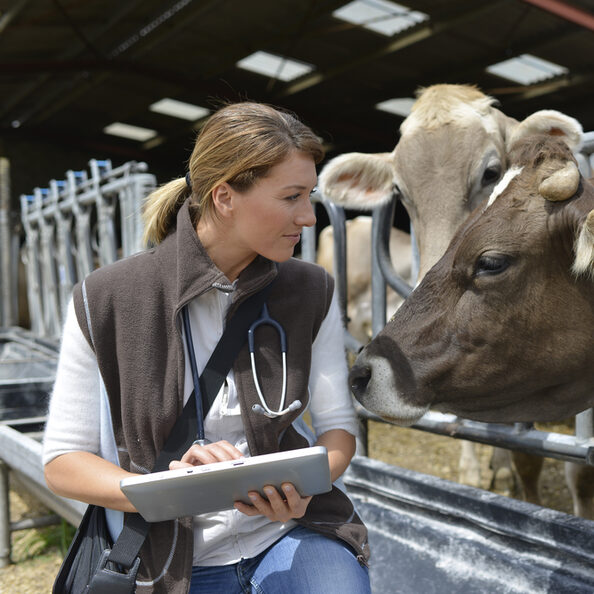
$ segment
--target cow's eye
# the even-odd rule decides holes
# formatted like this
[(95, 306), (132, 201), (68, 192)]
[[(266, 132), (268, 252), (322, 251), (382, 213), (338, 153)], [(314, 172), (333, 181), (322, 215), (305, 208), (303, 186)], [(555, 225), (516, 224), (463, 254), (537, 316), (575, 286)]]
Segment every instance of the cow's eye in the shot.
[(483, 173), (482, 179), (482, 183), (483, 187), (487, 186), (492, 184), (498, 180), (501, 174), (501, 169), (499, 165), (494, 165), (486, 168)]
[(474, 275), (476, 276), (491, 275), (496, 275), (501, 273), (509, 267), (511, 261), (510, 257), (504, 254), (482, 254), (477, 260), (475, 264)]

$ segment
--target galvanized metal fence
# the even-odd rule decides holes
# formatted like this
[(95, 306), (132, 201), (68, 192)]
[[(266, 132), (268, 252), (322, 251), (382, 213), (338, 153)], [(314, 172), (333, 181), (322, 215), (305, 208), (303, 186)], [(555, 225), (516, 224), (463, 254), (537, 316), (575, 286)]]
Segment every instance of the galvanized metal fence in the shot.
[(59, 338), (66, 308), (74, 284), (96, 268), (142, 250), (142, 231), (141, 208), (143, 200), (156, 184), (154, 175), (147, 173), (147, 164), (131, 161), (113, 169), (110, 160), (91, 159), (89, 163), (89, 171), (68, 171), (64, 180), (51, 180), (47, 188), (35, 188), (31, 195), (21, 195), (21, 217), (25, 232), (25, 259), (26, 263), (28, 300), (32, 332), (38, 336)]

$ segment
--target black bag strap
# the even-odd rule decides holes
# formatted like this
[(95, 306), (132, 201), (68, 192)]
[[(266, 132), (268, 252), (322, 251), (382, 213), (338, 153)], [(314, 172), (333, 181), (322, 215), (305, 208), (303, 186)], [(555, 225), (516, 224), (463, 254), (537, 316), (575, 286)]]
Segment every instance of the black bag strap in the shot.
[[(249, 328), (260, 313), (269, 291), (270, 285), (243, 301), (229, 321), (200, 378), (200, 390), (203, 398), (204, 412), (205, 416), (216, 397), (231, 367), (247, 338)], [(171, 460), (178, 459), (190, 448), (196, 436), (197, 424), (196, 398), (190, 396), (181, 414), (178, 418), (163, 448), (158, 456), (152, 472), (167, 470)], [(138, 513), (128, 513), (123, 528), (109, 555), (108, 560), (118, 564), (125, 569), (129, 569), (133, 566), (151, 525)]]

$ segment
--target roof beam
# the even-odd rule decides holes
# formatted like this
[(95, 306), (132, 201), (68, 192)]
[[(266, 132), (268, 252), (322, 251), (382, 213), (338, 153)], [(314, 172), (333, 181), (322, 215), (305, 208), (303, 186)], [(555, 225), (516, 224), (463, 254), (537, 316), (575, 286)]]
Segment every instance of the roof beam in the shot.
[(571, 75), (537, 84), (513, 87), (496, 88), (485, 91), (489, 94), (502, 96), (507, 95), (511, 96), (508, 102), (515, 102), (529, 100), (545, 95), (553, 93), (559, 90), (594, 83), (594, 74), (576, 73)]
[[(144, 35), (134, 34), (110, 52), (108, 57), (119, 61), (119, 56), (125, 53), (130, 58), (136, 58), (156, 45), (164, 42), (177, 33), (180, 29), (185, 28), (196, 18), (208, 11), (220, 5), (220, 0), (211, 0), (204, 2), (197, 2), (191, 5), (192, 0), (188, 1), (183, 7), (183, 18), (178, 18), (176, 22), (169, 27), (158, 26), (167, 20), (171, 21), (176, 18), (182, 10), (172, 13), (171, 8), (164, 12), (145, 27), (150, 27), (150, 31)], [(86, 81), (74, 80), (79, 84), (75, 87), (71, 86), (65, 93), (63, 86), (55, 90), (53, 94), (45, 93), (39, 100), (32, 110), (31, 117), (37, 123), (41, 123), (57, 111), (63, 108), (74, 100), (82, 93), (87, 91), (94, 86), (104, 81), (106, 74), (101, 74), (92, 80)]]
[[(4, 117), (10, 110), (15, 108), (25, 99), (32, 94), (36, 93), (50, 77), (50, 73), (44, 71), (36, 78), (32, 80), (18, 91), (14, 93), (9, 97), (5, 97), (2, 111), (0, 111), (0, 117)], [(107, 20), (103, 27), (99, 28), (94, 35), (88, 38), (91, 43), (96, 40), (113, 26), (122, 20), (131, 11), (133, 11), (143, 0), (136, 0), (123, 3), (120, 9), (111, 18)], [(62, 60), (68, 60), (80, 55), (85, 49), (85, 45), (79, 41), (73, 43), (58, 57)], [(18, 118), (13, 119), (29, 120), (30, 114)], [(25, 5), (29, 0), (24, 0)]]
[(3, 13), (0, 19), (0, 33), (1, 35), (4, 31), (10, 24), (22, 11), (31, 0), (21, 0), (9, 10)]
[(559, 0), (522, 0), (526, 3), (537, 7), (587, 29), (594, 31), (594, 14), (588, 12), (568, 4)]
[[(481, 56), (479, 60), (474, 60), (458, 65), (457, 69), (450, 69), (445, 77), (442, 68), (422, 73), (423, 86), (446, 82), (466, 82), (471, 83), (477, 80), (477, 71), (483, 72), (486, 64), (490, 64), (509, 57), (508, 54), (498, 49)], [(387, 83), (382, 87), (383, 98), (397, 96), (412, 95), (418, 86), (418, 77), (405, 78), (401, 77), (396, 81)], [(534, 95), (542, 95), (552, 92), (556, 89), (569, 87), (581, 84), (582, 77), (577, 73), (570, 73), (568, 77), (564, 77), (564, 84), (559, 78), (555, 81), (547, 81), (542, 85), (536, 85), (540, 90), (534, 91)], [(511, 86), (487, 89), (483, 86), (482, 90), (489, 95), (515, 95), (514, 101), (526, 99), (533, 95), (533, 86)], [(538, 55), (540, 48), (550, 41), (539, 36), (534, 36), (514, 45), (514, 55), (519, 55), (525, 53), (534, 53)], [(575, 28), (569, 24), (563, 23), (552, 34), (556, 42), (575, 35)], [(547, 86), (552, 82), (557, 86)], [(465, 39), (464, 35), (460, 35), (461, 39)]]
[(363, 55), (356, 59), (339, 64), (324, 72), (315, 72), (286, 85), (275, 97), (284, 97), (295, 94), (319, 84), (329, 79), (346, 72), (355, 67), (396, 52), (426, 39), (436, 34), (443, 32), (475, 18), (486, 12), (493, 10), (510, 0), (498, 0), (493, 2), (480, 3), (473, 9), (468, 9), (453, 17), (419, 26), (413, 30), (396, 36), (383, 46), (376, 50)]

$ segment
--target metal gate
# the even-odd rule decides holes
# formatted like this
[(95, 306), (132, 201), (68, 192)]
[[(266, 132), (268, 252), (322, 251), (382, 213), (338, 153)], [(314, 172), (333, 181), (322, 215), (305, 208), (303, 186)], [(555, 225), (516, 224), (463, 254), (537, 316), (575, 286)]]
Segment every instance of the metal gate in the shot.
[(32, 332), (38, 336), (59, 338), (63, 324), (65, 312), (74, 284), (96, 268), (133, 254), (142, 249), (142, 231), (141, 209), (144, 198), (157, 186), (154, 175), (147, 173), (146, 163), (132, 161), (116, 168), (112, 167), (111, 161), (93, 159), (89, 161), (89, 171), (68, 171), (64, 180), (51, 180), (48, 188), (35, 188), (31, 195), (21, 195), (21, 217), (25, 232), (25, 259), (27, 274), (27, 288)]

